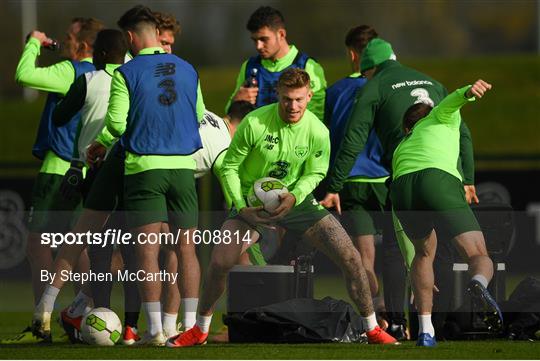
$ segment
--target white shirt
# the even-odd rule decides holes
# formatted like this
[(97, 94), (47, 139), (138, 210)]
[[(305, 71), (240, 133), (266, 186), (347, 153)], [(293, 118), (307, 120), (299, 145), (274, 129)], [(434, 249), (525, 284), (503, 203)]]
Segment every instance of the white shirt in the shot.
[(203, 148), (192, 155), (196, 162), (195, 177), (199, 178), (211, 170), (217, 158), (227, 150), (231, 141), (228, 124), (223, 119), (210, 111), (206, 110), (203, 119), (200, 123), (199, 130), (202, 142)]

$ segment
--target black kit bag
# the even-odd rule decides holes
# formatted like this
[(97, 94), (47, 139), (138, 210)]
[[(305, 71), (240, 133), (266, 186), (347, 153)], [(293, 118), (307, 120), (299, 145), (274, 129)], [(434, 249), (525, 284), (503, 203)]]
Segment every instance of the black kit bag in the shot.
[(540, 334), (540, 279), (529, 276), (519, 283), (506, 302), (500, 305), (504, 313), (505, 322), (508, 326), (506, 336), (512, 340), (531, 340), (539, 338)]
[(237, 313), (224, 316), (224, 322), (233, 332), (229, 332), (229, 342), (244, 343), (315, 343), (338, 342), (365, 342), (361, 318), (347, 302), (327, 297), (321, 300), (306, 298), (299, 298), (251, 309), (243, 313)]

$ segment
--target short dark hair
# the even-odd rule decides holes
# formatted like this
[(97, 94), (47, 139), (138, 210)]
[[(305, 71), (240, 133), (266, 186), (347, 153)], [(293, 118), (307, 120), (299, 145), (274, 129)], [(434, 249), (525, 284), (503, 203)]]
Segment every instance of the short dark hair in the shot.
[(104, 24), (100, 20), (93, 18), (76, 17), (72, 19), (72, 24), (77, 23), (80, 25), (80, 30), (76, 35), (77, 41), (81, 42), (85, 42), (92, 47), (96, 39), (98, 32), (104, 29)]
[(360, 25), (349, 30), (346, 36), (345, 41), (345, 45), (349, 48), (351, 48), (359, 54), (361, 54), (371, 39), (378, 37), (378, 33), (376, 32), (374, 28), (368, 25)]
[(154, 11), (155, 16), (158, 21), (158, 26), (157, 26), (160, 32), (165, 31), (170, 31), (174, 34), (178, 34), (181, 30), (179, 22), (176, 19), (172, 14)]
[(251, 15), (248, 21), (246, 26), (247, 30), (252, 33), (257, 31), (264, 27), (268, 27), (273, 30), (277, 30), (282, 28), (285, 29), (285, 21), (283, 16), (280, 11), (274, 8), (267, 6), (261, 6)]
[(278, 89), (282, 87), (295, 88), (300, 88), (305, 86), (310, 87), (310, 77), (308, 73), (304, 70), (299, 68), (289, 68), (283, 72), (280, 76), (278, 80), (277, 87)]
[(141, 24), (157, 28), (159, 24), (158, 20), (150, 8), (142, 5), (138, 5), (128, 10), (121, 17), (116, 24), (123, 30), (137, 31), (140, 30)]
[(418, 121), (426, 117), (432, 111), (433, 107), (427, 104), (423, 103), (418, 103), (409, 107), (405, 113), (403, 119), (403, 130), (409, 129), (410, 131)]
[(227, 116), (232, 120), (236, 120), (240, 121), (249, 113), (255, 109), (254, 105), (247, 101), (235, 101), (233, 102), (232, 102), (227, 113)]
[(128, 50), (128, 46), (125, 38), (122, 32), (118, 30), (114, 29), (104, 29), (97, 34), (96, 40), (94, 44), (94, 52), (102, 51), (106, 53), (104, 59), (106, 63), (122, 64), (125, 56)]

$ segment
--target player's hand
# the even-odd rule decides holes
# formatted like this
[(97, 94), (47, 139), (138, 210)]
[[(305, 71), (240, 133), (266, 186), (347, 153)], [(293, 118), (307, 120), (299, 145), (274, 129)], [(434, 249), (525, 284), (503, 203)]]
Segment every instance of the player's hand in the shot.
[(259, 88), (257, 87), (247, 87), (241, 86), (233, 98), (233, 101), (247, 101), (251, 103), (251, 104), (255, 104), (258, 93)]
[(64, 199), (68, 200), (72, 200), (76, 199), (81, 196), (82, 186), (84, 180), (82, 168), (83, 168), (83, 163), (79, 161), (72, 161), (71, 166), (66, 173), (63, 178), (60, 187), (60, 192)]
[(492, 85), (480, 79), (478, 79), (466, 93), (467, 98), (475, 97), (478, 98), (482, 98), (485, 93), (492, 88)]
[(87, 152), (87, 161), (90, 166), (94, 169), (99, 167), (104, 158), (106, 154), (107, 150), (105, 146), (98, 142), (95, 141), (88, 147)]
[(37, 39), (40, 43), (42, 45), (49, 40), (46, 34), (37, 30), (33, 30), (29, 35), (29, 37), (32, 37)]
[(271, 222), (269, 218), (265, 214), (263, 205), (258, 207), (245, 207), (240, 210), (238, 214), (242, 218), (249, 224), (253, 226), (259, 224), (267, 224)]
[(318, 202), (323, 206), (328, 209), (333, 208), (335, 208), (339, 215), (341, 215), (341, 209), (339, 193), (327, 193), (324, 199), (322, 201)]
[(470, 204), (474, 203), (478, 204), (479, 202), (479, 200), (476, 194), (476, 190), (474, 185), (464, 185), (465, 195), (467, 203)]
[(279, 195), (280, 200), (280, 204), (271, 214), (270, 218), (273, 222), (280, 219), (287, 215), (290, 211), (296, 204), (296, 200), (295, 196), (291, 193), (284, 193)]

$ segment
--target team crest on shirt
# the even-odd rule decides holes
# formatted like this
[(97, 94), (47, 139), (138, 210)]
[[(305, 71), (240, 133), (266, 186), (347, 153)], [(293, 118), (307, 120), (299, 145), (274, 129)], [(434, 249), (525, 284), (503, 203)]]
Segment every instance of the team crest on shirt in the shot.
[(306, 146), (295, 146), (295, 148), (294, 150), (297, 157), (302, 158), (306, 156), (308, 152), (308, 147)]

